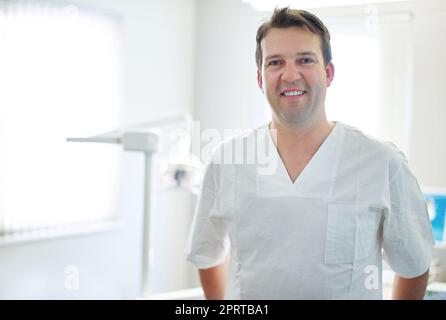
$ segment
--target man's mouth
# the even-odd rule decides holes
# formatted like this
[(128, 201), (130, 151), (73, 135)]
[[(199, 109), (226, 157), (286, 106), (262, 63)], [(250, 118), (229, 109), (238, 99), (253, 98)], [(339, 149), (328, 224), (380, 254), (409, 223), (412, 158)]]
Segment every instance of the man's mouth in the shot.
[(282, 92), (279, 94), (282, 96), (288, 97), (295, 96), (300, 96), (306, 93), (306, 91), (302, 90), (286, 90)]

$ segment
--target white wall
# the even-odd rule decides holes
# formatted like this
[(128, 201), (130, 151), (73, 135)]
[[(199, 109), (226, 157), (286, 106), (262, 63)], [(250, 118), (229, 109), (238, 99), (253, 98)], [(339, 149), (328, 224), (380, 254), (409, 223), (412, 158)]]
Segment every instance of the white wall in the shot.
[[(397, 22), (393, 28), (383, 28), (392, 32), (386, 35), (385, 43), (404, 44), (404, 37), (411, 37), (414, 62), (407, 72), (387, 77), (394, 87), (386, 88), (387, 94), (399, 89), (398, 76), (402, 83), (407, 81), (406, 76), (412, 74), (413, 83), (408, 93), (412, 106), (412, 113), (408, 114), (406, 108), (400, 105), (380, 105), (385, 115), (382, 119), (383, 131), (387, 138), (396, 142), (402, 149), (406, 150), (410, 165), (422, 185), (442, 187), (446, 187), (446, 148), (444, 148), (446, 110), (442, 93), (444, 82), (443, 75), (446, 70), (446, 64), (443, 57), (446, 56), (446, 38), (441, 34), (446, 27), (446, 3), (442, 1), (417, 1), (413, 2), (382, 5), (376, 6), (379, 12), (398, 12), (409, 9), (413, 15), (413, 23), (407, 24), (403, 33)], [(194, 116), (199, 120), (202, 128), (247, 128), (261, 124), (266, 106), (256, 84), (256, 69), (254, 61), (255, 41), (255, 33), (262, 19), (269, 16), (269, 13), (255, 12), (250, 6), (243, 4), (238, 0), (199, 0), (198, 5), (195, 93)], [(366, 6), (344, 8), (309, 10), (323, 17), (350, 15), (357, 13), (364, 14)], [(359, 58), (351, 63), (368, 63)], [(400, 63), (397, 56), (390, 61)], [(343, 72), (337, 68), (336, 73)], [(393, 101), (391, 96), (387, 101)]]
[[(119, 209), (123, 218), (123, 225), (121, 229), (99, 234), (41, 241), (33, 243), (12, 244), (0, 246), (0, 299), (69, 298), (84, 298), (124, 299), (137, 297), (139, 288), (140, 276), (141, 247), (143, 179), (142, 173), (143, 161), (142, 155), (123, 153), (123, 177)], [(193, 100), (193, 70), (195, 13), (195, 0), (170, 0), (156, 1), (134, 0), (130, 1), (116, 0), (75, 0), (70, 2), (112, 12), (123, 17), (124, 57), (124, 92), (122, 115), (122, 124), (130, 124), (152, 119), (182, 111), (191, 111)], [(64, 288), (65, 268), (73, 264), (78, 267), (80, 278), (80, 290), (70, 291)]]
[(241, 4), (241, 0), (199, 0), (198, 3), (195, 66), (196, 66), (195, 91), (194, 118), (199, 121), (202, 129), (208, 128), (225, 129), (249, 128), (250, 126), (263, 124), (265, 106), (259, 104), (261, 96), (256, 81), (255, 46), (255, 36), (260, 20), (268, 15), (253, 11), (249, 5)]

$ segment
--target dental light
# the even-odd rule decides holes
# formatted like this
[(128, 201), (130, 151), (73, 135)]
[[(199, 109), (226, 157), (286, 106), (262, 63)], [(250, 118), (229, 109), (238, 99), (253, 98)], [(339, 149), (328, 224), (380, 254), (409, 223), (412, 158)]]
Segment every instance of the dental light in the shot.
[[(151, 176), (152, 158), (155, 153), (161, 155), (161, 161), (163, 168), (161, 168), (161, 179), (157, 181), (165, 188), (180, 187), (196, 193), (201, 179), (202, 169), (201, 162), (189, 153), (190, 148), (192, 119), (189, 114), (181, 114), (152, 121), (145, 122), (115, 130), (94, 136), (85, 138), (67, 138), (66, 140), (70, 142), (87, 142), (121, 144), (125, 151), (136, 151), (143, 152), (145, 160), (144, 173), (144, 196), (142, 260), (142, 272), (141, 295), (143, 297), (150, 296), (149, 275), (149, 257), (150, 247), (149, 242), (150, 212)], [(185, 126), (182, 130), (173, 130), (167, 139), (160, 128), (170, 126), (174, 128), (182, 124)]]

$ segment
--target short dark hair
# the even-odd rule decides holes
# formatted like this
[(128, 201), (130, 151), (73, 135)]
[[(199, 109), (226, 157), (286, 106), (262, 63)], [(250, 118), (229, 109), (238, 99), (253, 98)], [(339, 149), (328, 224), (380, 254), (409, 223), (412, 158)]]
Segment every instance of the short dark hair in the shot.
[(265, 38), (269, 30), (273, 28), (278, 28), (301, 27), (306, 28), (313, 33), (318, 34), (321, 41), (321, 47), (325, 66), (331, 62), (332, 58), (330, 42), (330, 35), (328, 30), (321, 20), (313, 14), (304, 10), (291, 9), (288, 7), (283, 8), (276, 8), (271, 18), (262, 24), (257, 31), (256, 40), (257, 43), (255, 56), (258, 69), (261, 70), (263, 56), (261, 46), (262, 39)]

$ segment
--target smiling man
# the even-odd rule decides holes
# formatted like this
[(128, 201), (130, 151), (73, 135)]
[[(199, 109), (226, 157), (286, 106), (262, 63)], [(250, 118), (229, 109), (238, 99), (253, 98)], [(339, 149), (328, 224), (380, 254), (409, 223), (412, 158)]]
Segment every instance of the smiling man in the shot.
[[(332, 62), (329, 32), (322, 22), (310, 12), (286, 8), (275, 10), (270, 20), (261, 25), (258, 30), (256, 55), (258, 84), (270, 105), (272, 118), (269, 124), (253, 130), (224, 143), (216, 149), (208, 163), (186, 250), (189, 260), (198, 267), (206, 299), (382, 299), (382, 254), (396, 273), (393, 297), (397, 299), (423, 299), (426, 286), (433, 242), (429, 219), (423, 197), (416, 179), (410, 170), (404, 154), (391, 143), (377, 140), (348, 125), (327, 120), (325, 109), (326, 92), (334, 78), (334, 66)], [(265, 172), (260, 169), (259, 155), (267, 157), (274, 170)], [(257, 161), (233, 162), (220, 159), (239, 159), (248, 154)], [(267, 154), (259, 154), (259, 146), (272, 145)], [(244, 145), (246, 149), (233, 151), (232, 145)]]
[(325, 63), (319, 37), (306, 29), (297, 27), (284, 29), (272, 28), (264, 37), (260, 43), (260, 49), (258, 53), (258, 82), (260, 87), (265, 93), (273, 112), (273, 123), (282, 123), (289, 127), (297, 127), (313, 125), (315, 120), (320, 120), (324, 117), (324, 104), (326, 89), (330, 84), (334, 74), (334, 68), (331, 62)]

